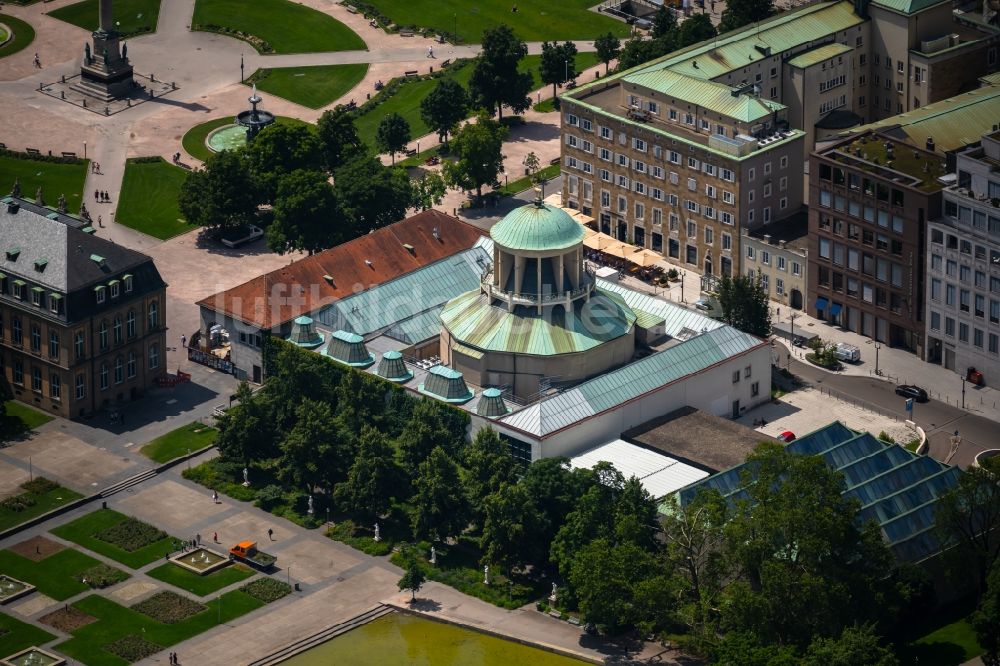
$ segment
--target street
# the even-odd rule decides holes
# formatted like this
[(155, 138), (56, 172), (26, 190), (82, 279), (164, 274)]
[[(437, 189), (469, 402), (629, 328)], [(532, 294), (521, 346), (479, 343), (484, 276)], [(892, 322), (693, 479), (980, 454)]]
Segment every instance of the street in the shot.
[[(924, 429), (930, 442), (929, 455), (941, 461), (946, 461), (952, 448), (950, 439), (957, 429), (961, 437), (961, 443), (949, 463), (963, 468), (971, 465), (976, 454), (984, 450), (1000, 447), (1000, 426), (997, 422), (932, 399), (926, 403), (915, 403), (911, 419)], [(895, 394), (895, 384), (884, 380), (858, 376), (849, 376), (826, 371), (806, 362), (793, 358), (788, 362), (791, 373), (818, 388), (825, 387), (839, 392), (843, 398), (862, 401), (901, 418), (907, 417), (904, 407), (905, 399)], [(785, 351), (779, 355), (788, 358)]]

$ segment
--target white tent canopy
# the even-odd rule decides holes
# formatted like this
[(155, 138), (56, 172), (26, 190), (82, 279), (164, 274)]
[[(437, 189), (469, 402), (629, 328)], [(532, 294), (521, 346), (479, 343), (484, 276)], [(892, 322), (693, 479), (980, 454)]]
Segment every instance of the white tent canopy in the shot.
[(611, 463), (626, 479), (634, 476), (638, 478), (644, 487), (654, 498), (659, 499), (708, 476), (708, 472), (681, 462), (669, 456), (617, 439), (584, 452), (572, 458), (570, 464), (572, 468), (590, 468), (602, 461)]

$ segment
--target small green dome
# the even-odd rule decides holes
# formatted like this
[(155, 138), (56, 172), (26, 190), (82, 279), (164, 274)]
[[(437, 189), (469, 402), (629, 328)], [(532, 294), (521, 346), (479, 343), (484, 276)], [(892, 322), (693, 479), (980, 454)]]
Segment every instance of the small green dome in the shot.
[(560, 208), (537, 201), (511, 211), (491, 229), (491, 235), (495, 243), (505, 249), (536, 251), (568, 249), (581, 243), (585, 235), (583, 227)]

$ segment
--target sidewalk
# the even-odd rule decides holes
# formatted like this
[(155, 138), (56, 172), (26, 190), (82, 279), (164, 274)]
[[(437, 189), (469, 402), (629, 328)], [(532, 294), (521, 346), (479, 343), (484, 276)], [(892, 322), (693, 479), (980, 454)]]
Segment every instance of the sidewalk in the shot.
[[(876, 373), (876, 356), (881, 377), (896, 384), (914, 384), (927, 390), (933, 399), (958, 407), (962, 406), (963, 381), (961, 376), (940, 366), (924, 362), (912, 353), (883, 344), (877, 353), (873, 340), (797, 311), (791, 311), (788, 307), (772, 302), (772, 323), (790, 323), (789, 315), (794, 312), (794, 330), (816, 334), (826, 341), (833, 343), (843, 342), (857, 346), (861, 351), (861, 361), (856, 364), (843, 364), (839, 374), (858, 376), (874, 377)], [(995, 421), (1000, 421), (1000, 390), (990, 387), (977, 387), (965, 382), (965, 410)]]

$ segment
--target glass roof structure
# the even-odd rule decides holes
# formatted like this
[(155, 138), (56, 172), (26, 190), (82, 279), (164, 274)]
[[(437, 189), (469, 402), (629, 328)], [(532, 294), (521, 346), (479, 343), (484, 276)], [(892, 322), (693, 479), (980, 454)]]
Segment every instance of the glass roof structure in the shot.
[[(844, 477), (844, 494), (857, 499), (860, 505), (858, 519), (861, 523), (872, 520), (877, 523), (891, 551), (900, 561), (917, 562), (938, 553), (941, 546), (934, 532), (934, 514), (936, 501), (942, 494), (956, 485), (962, 471), (925, 456), (921, 456), (895, 444), (888, 444), (865, 432), (855, 432), (837, 421), (787, 444), (786, 450), (797, 455), (820, 455), (828, 466), (842, 473)], [(746, 485), (753, 482), (754, 473), (752, 465), (745, 463), (683, 488), (678, 495), (682, 504), (689, 502), (703, 489), (716, 489), (731, 503), (747, 498)]]

